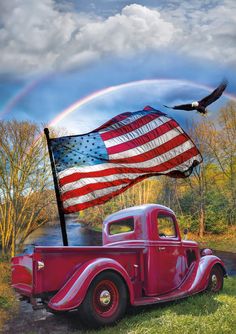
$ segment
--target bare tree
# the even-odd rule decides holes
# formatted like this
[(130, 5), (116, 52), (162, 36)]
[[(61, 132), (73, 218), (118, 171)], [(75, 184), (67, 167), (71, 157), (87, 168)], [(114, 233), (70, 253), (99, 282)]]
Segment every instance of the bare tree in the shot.
[(48, 190), (51, 180), (51, 172), (49, 166), (48, 156), (45, 142), (41, 136), (39, 128), (34, 124), (27, 122), (19, 122), (15, 121), (3, 122), (0, 122), (0, 131), (1, 135), (0, 140), (0, 229), (2, 253), (9, 253), (13, 256), (16, 251), (16, 244), (21, 245), (29, 234), (50, 219), (52, 207), (50, 207), (54, 200), (54, 192)]
[(222, 180), (221, 188), (220, 186), (218, 191), (221, 191), (229, 204), (228, 214), (229, 224), (234, 224), (236, 217), (236, 185), (236, 105), (234, 102), (230, 102), (220, 110), (217, 124), (209, 121), (205, 125), (205, 129), (206, 129), (204, 137), (205, 147), (204, 151), (208, 157), (210, 157), (218, 167), (221, 175), (216, 175), (217, 178)]

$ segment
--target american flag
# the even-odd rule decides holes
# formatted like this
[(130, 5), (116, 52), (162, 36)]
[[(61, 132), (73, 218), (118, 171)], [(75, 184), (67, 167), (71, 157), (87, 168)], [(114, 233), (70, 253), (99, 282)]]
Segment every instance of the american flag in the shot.
[(190, 175), (194, 167), (202, 161), (201, 155), (191, 139), (183, 130), (176, 121), (165, 114), (150, 107), (145, 107), (142, 111), (129, 112), (118, 115), (97, 129), (87, 134), (50, 139), (51, 147), (60, 190), (60, 194), (64, 209), (64, 213), (73, 213), (105, 202), (124, 191), (136, 183), (148, 177), (158, 175), (167, 175), (173, 177), (186, 177)]

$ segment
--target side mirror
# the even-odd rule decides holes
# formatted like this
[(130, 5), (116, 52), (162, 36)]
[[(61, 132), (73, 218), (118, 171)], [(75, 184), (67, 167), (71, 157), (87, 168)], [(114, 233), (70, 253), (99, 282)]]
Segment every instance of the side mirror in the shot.
[(185, 228), (183, 232), (184, 234), (184, 240), (187, 240), (188, 228)]

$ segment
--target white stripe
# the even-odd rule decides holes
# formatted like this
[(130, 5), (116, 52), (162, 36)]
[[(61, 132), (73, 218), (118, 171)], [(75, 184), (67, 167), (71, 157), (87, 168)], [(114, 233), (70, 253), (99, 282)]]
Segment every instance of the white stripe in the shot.
[[(97, 199), (114, 191), (121, 189), (121, 188), (126, 186), (126, 184), (121, 185), (102, 189), (101, 190), (97, 190), (93, 192), (86, 195), (75, 197), (67, 200), (63, 202), (64, 209), (65, 208), (78, 204), (80, 204), (92, 201), (92, 200)], [(192, 164), (194, 160), (201, 161), (201, 156), (198, 154), (181, 164), (165, 171), (161, 174), (166, 174), (172, 171), (186, 171)], [(119, 174), (120, 178), (124, 178), (124, 174)], [(155, 171), (151, 173), (155, 175)]]
[[(142, 153), (147, 152), (157, 147), (174, 138), (180, 134), (178, 133), (183, 133), (183, 130), (179, 127), (175, 129), (173, 129), (167, 133), (153, 140), (146, 144), (142, 145), (138, 148), (136, 149), (132, 149), (128, 150), (123, 153), (119, 153), (111, 155), (109, 155), (109, 160), (114, 159), (124, 158), (128, 158)], [(78, 188), (78, 181), (72, 182), (65, 185), (61, 187), (61, 191), (64, 192), (74, 189), (77, 189), (87, 185), (102, 182), (112, 182), (112, 181), (120, 179), (120, 176), (117, 174), (113, 175), (109, 175), (104, 177), (88, 178), (81, 179), (81, 184)], [(137, 173), (133, 173), (131, 174), (125, 174), (125, 178), (129, 178), (132, 179), (144, 174)]]
[(89, 202), (93, 200), (113, 192), (120, 189), (127, 185), (120, 185), (118, 186), (110, 187), (99, 190), (96, 190), (86, 195), (81, 196), (69, 199), (64, 201), (63, 204), (64, 208), (78, 204), (84, 203), (85, 202)]
[(143, 114), (131, 115), (125, 119), (121, 121), (117, 121), (119, 122), (113, 124), (109, 126), (105, 129), (101, 130), (99, 130), (99, 133), (105, 133), (109, 131), (123, 127), (125, 125), (127, 125), (145, 116), (144, 112)]
[(132, 148), (126, 151), (120, 152), (122, 153), (109, 154), (109, 160), (118, 159), (128, 158), (131, 157), (145, 153), (158, 147), (169, 141), (177, 136), (181, 133), (183, 133), (183, 130), (179, 127), (175, 128), (177, 129), (173, 129), (166, 133), (145, 144), (139, 146), (135, 148)]
[(91, 178), (83, 178), (77, 181), (71, 182), (64, 185), (60, 188), (61, 193), (65, 193), (65, 192), (77, 189), (79, 189), (85, 186), (96, 183), (105, 182), (109, 183), (120, 179), (127, 179), (127, 178), (131, 180), (136, 178), (142, 175), (145, 175), (146, 173), (126, 173), (122, 174), (115, 174), (106, 176)]
[[(194, 145), (191, 140), (186, 142), (158, 156), (146, 161), (138, 163), (127, 163), (121, 164), (111, 163), (107, 163), (89, 166), (75, 167), (70, 168), (66, 169), (61, 172), (58, 173), (59, 180), (60, 179), (71, 174), (76, 173), (85, 173), (96, 172), (106, 170), (112, 168), (148, 168), (153, 167), (166, 162), (180, 154), (183, 153), (193, 147), (194, 147)], [(89, 174), (88, 176), (85, 177), (89, 177)]]
[(164, 124), (169, 121), (170, 121), (170, 119), (164, 116), (158, 118), (153, 120), (137, 129), (134, 130), (117, 137), (112, 138), (104, 141), (106, 148), (109, 148), (119, 144), (122, 144), (126, 142), (134, 139), (144, 135), (153, 130), (158, 128), (160, 125)]

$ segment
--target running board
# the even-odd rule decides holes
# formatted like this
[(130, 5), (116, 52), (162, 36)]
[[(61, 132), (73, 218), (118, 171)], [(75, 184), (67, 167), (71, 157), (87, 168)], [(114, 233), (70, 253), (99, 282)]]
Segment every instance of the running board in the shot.
[(184, 298), (195, 294), (205, 290), (207, 288), (210, 272), (214, 265), (220, 265), (225, 273), (226, 272), (224, 266), (223, 262), (217, 257), (213, 255), (201, 257), (199, 261), (193, 262), (190, 267), (187, 275), (181, 285), (177, 288), (165, 294), (154, 296), (150, 296), (140, 297), (134, 300), (133, 305), (138, 306), (143, 305), (160, 303), (172, 301)]
[(166, 295), (161, 296), (157, 297), (145, 297), (134, 300), (134, 306), (139, 306), (144, 305), (161, 303), (173, 301), (175, 300), (184, 298), (189, 296), (190, 295), (185, 292), (179, 291), (178, 293), (175, 289), (175, 291)]

